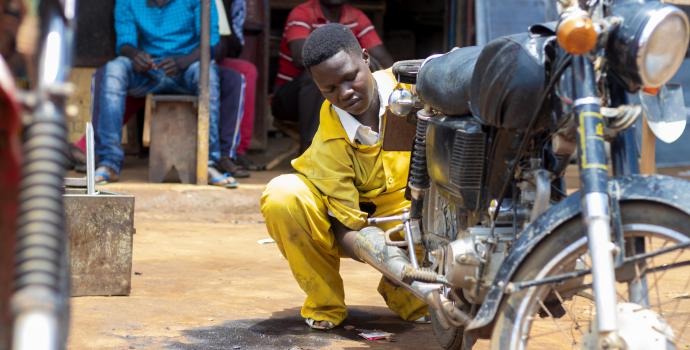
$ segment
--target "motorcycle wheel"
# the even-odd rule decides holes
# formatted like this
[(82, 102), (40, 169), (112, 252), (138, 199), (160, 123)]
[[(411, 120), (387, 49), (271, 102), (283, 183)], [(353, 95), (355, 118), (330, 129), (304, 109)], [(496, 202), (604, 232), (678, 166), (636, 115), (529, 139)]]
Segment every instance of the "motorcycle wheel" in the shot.
[[(591, 275), (586, 275), (576, 283), (548, 284), (524, 289), (506, 296), (502, 302), (492, 334), (491, 349), (527, 349), (588, 348), (586, 344), (591, 344), (596, 326)], [(644, 263), (632, 264), (617, 270), (618, 320), (645, 314), (646, 319), (663, 318), (663, 332), (649, 322), (635, 321), (635, 326), (623, 326), (619, 320), (619, 333), (632, 349), (639, 348), (641, 342), (662, 334), (661, 340), (675, 342), (678, 349), (690, 347), (690, 332), (684, 332), (690, 323), (690, 297), (687, 290), (690, 285), (690, 267), (681, 263), (690, 261), (690, 248), (684, 248), (650, 258), (645, 259)], [(531, 280), (570, 271), (579, 268), (590, 267), (585, 229), (579, 216), (561, 226), (536, 247), (523, 263), (514, 277), (512, 282)], [(690, 217), (684, 213), (662, 204), (641, 201), (621, 203), (621, 214), (624, 233), (627, 241), (644, 239), (647, 253), (670, 247), (674, 244), (690, 242)], [(649, 306), (633, 305), (634, 310), (621, 315), (631, 297), (643, 295)], [(634, 293), (634, 286), (640, 286), (639, 281), (646, 282), (647, 293)], [(626, 270), (629, 277), (625, 278)]]
[(439, 321), (435, 311), (430, 308), (431, 320), (432, 329), (438, 344), (445, 350), (452, 350), (471, 349), (475, 339), (469, 339), (464, 337), (464, 327), (456, 327), (450, 326), (449, 328), (445, 328)]

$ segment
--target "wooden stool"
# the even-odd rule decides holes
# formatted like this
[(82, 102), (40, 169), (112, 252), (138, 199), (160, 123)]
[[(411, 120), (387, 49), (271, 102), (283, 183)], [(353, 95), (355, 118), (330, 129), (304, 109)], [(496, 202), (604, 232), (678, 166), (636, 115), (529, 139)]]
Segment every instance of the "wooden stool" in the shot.
[(149, 181), (159, 183), (164, 181), (171, 170), (175, 169), (181, 183), (196, 183), (197, 133), (197, 96), (183, 95), (147, 95), (146, 100), (143, 141), (144, 146), (149, 146)]

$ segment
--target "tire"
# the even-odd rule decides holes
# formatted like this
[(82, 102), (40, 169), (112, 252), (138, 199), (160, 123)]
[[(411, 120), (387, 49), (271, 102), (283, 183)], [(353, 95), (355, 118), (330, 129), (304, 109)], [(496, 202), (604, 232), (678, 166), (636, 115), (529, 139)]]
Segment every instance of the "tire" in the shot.
[(450, 328), (444, 328), (440, 323), (434, 311), (430, 309), (431, 313), (431, 323), (433, 332), (438, 344), (445, 350), (452, 350), (471, 349), (477, 339), (471, 338), (466, 338), (464, 335), (464, 327), (456, 327), (450, 326)]
[(450, 328), (444, 328), (439, 321), (435, 311), (431, 310), (431, 319), (432, 329), (436, 339), (441, 348), (445, 350), (458, 350), (462, 349), (464, 328), (460, 327), (456, 327), (450, 326)]
[[(561, 286), (551, 285), (543, 285), (525, 289), (505, 296), (498, 313), (492, 334), (491, 349), (520, 349), (538, 347), (533, 341), (558, 342), (559, 333), (548, 339), (540, 325), (547, 325), (539, 322), (563, 322), (578, 325), (574, 328), (581, 333), (571, 332), (574, 341), (579, 336), (584, 343), (583, 329), (587, 332), (588, 327), (581, 327), (577, 321), (582, 313), (587, 315), (591, 326), (591, 313), (581, 312), (578, 302), (591, 303), (591, 293), (581, 292), (563, 292), (566, 297), (562, 298), (559, 293), (556, 309), (562, 311), (568, 308), (577, 311), (570, 314), (570, 320), (565, 316), (552, 318), (556, 313), (548, 313), (547, 318), (543, 314), (545, 305), (549, 305), (550, 299)], [(537, 246), (522, 264), (514, 276), (512, 282), (535, 279), (538, 273), (546, 271), (546, 276), (566, 271), (562, 266), (574, 266), (575, 262), (586, 258), (586, 236), (581, 217), (578, 216), (558, 227), (553, 233)], [(683, 241), (690, 238), (690, 216), (673, 208), (653, 202), (632, 201), (621, 203), (622, 222), (625, 229), (626, 236), (644, 237), (652, 240), (652, 231), (642, 231), (641, 227), (658, 227), (675, 231), (677, 237), (684, 237)], [(680, 267), (670, 272), (678, 275), (680, 270), (687, 271), (687, 267)], [(657, 284), (660, 280), (655, 274), (653, 287), (661, 289)], [(533, 339), (531, 332), (535, 321), (537, 324), (534, 338), (540, 339)], [(579, 280), (578, 289), (589, 288)], [(546, 348), (564, 347), (560, 345), (549, 344)], [(571, 343), (572, 348), (580, 348), (582, 344)], [(643, 278), (652, 278), (651, 274), (646, 273)], [(531, 317), (537, 314), (534, 310), (538, 310), (540, 317)], [(563, 256), (564, 252), (573, 252), (568, 256)], [(647, 298), (653, 299), (651, 290)], [(552, 270), (547, 270), (547, 266), (554, 266)], [(685, 254), (681, 260), (687, 260)], [(657, 234), (655, 240), (661, 235)], [(570, 248), (577, 250), (566, 250)]]

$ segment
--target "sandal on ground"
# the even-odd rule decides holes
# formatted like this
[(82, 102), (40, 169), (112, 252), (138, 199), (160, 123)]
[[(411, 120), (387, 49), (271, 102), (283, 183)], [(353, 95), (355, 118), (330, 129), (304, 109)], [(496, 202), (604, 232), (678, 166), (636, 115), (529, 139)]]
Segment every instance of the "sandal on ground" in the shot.
[(335, 328), (336, 326), (335, 324), (329, 321), (318, 321), (311, 318), (305, 318), (305, 321), (308, 326), (313, 329), (320, 330), (329, 330)]
[(106, 166), (99, 166), (94, 173), (94, 182), (99, 185), (103, 185), (109, 183), (117, 182), (119, 179), (119, 175), (112, 169)]
[(214, 186), (218, 186), (220, 187), (233, 189), (239, 187), (239, 182), (233, 177), (228, 174), (224, 174), (220, 172), (220, 171), (213, 167), (208, 167), (208, 184)]

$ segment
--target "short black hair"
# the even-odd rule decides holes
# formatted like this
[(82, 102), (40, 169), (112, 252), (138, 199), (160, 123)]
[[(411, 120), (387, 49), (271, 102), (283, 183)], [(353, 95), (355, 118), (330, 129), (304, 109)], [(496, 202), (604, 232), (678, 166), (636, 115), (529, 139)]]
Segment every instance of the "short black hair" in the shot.
[(313, 66), (317, 65), (330, 58), (342, 50), (349, 52), (361, 52), (361, 47), (358, 41), (350, 29), (342, 24), (334, 23), (329, 23), (313, 31), (307, 38), (302, 50), (302, 58), (304, 67), (308, 69)]

